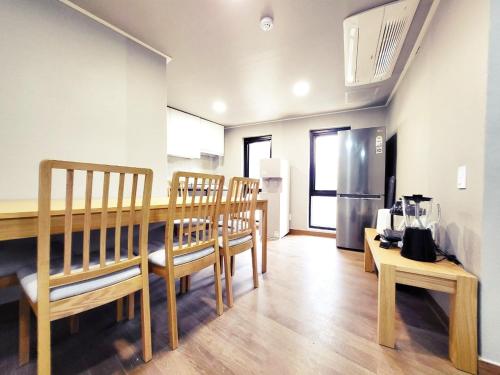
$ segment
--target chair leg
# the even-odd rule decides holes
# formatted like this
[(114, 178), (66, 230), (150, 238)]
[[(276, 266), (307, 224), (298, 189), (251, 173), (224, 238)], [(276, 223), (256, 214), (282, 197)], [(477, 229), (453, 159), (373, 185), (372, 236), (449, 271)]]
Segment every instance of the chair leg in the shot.
[(168, 315), (167, 319), (168, 323), (169, 337), (170, 349), (175, 350), (178, 346), (178, 334), (177, 319), (176, 302), (175, 283), (175, 279), (171, 276), (167, 276), (166, 280), (167, 300), (167, 311)]
[(187, 293), (187, 281), (186, 276), (184, 276), (180, 278), (180, 294), (182, 295)]
[(79, 316), (77, 315), (71, 315), (69, 319), (70, 330), (70, 334), (73, 335), (79, 332)]
[(252, 250), (251, 248), (252, 260), (253, 278), (254, 288), (258, 288), (259, 286), (258, 274), (257, 263), (257, 248), (255, 239), (254, 235)]
[(128, 297), (128, 320), (133, 320), (135, 315), (135, 293), (131, 293)]
[(141, 323), (142, 345), (142, 354), (144, 362), (149, 362), (152, 358), (152, 353), (151, 330), (150, 307), (149, 291), (149, 287), (144, 287), (141, 291)]
[(218, 316), (222, 315), (223, 311), (222, 290), (221, 285), (221, 281), (220, 266), (219, 259), (216, 259), (214, 266), (215, 288), (216, 308), (216, 312)]
[(234, 255), (230, 257), (230, 263), (231, 275), (234, 276), (235, 272), (235, 257)]
[(224, 259), (225, 279), (225, 283), (226, 287), (225, 291), (226, 295), (226, 303), (228, 307), (232, 307), (233, 305), (233, 301), (232, 280), (232, 276), (230, 270), (231, 269), (230, 264), (230, 256), (224, 256), (223, 259)]
[(24, 365), (29, 362), (29, 358), (30, 354), (29, 350), (30, 348), (30, 307), (27, 298), (23, 292), (19, 304), (19, 364), (20, 366)]
[(39, 303), (38, 307), (37, 326), (37, 350), (38, 354), (37, 365), (37, 373), (47, 375), (51, 373), (51, 334), (50, 329), (51, 325), (48, 306), (43, 310)]
[(121, 298), (116, 301), (116, 321), (119, 322), (123, 320), (123, 308), (124, 302), (123, 298)]
[(220, 269), (221, 275), (222, 275), (224, 271), (224, 264), (223, 255), (221, 255), (219, 256), (219, 260), (221, 271)]

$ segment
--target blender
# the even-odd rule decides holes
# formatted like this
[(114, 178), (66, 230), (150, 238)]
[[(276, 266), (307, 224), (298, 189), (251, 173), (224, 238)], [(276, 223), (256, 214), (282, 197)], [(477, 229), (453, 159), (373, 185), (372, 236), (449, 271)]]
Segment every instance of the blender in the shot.
[(438, 204), (438, 216), (437, 220), (432, 221), (432, 198), (417, 194), (402, 197), (402, 205), (405, 228), (403, 238), (403, 245), (401, 251), (401, 256), (414, 260), (428, 262), (436, 262), (436, 253), (437, 247), (434, 241), (434, 232), (440, 217), (440, 210)]

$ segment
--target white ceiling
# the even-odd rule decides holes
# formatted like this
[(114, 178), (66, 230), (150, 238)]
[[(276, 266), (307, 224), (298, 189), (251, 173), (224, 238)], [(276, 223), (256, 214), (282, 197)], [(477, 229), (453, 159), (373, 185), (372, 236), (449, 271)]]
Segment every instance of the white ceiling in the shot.
[[(381, 105), (385, 104), (402, 70), (430, 6), (433, 0), (421, 0), (418, 10), (392, 77), (385, 82), (356, 89), (346, 88), (344, 84), (343, 39), (342, 21), (348, 16), (388, 2), (386, 0), (131, 0), (70, 0), (75, 4), (173, 58), (167, 67), (168, 105), (224, 125), (235, 125)], [(311, 86), (309, 96), (297, 97), (292, 94), (292, 85), (299, 80), (308, 80)], [(274, 28), (268, 32), (260, 31), (259, 20), (264, 15), (274, 16)], [(228, 110), (220, 115), (212, 110), (214, 100), (224, 100)]]

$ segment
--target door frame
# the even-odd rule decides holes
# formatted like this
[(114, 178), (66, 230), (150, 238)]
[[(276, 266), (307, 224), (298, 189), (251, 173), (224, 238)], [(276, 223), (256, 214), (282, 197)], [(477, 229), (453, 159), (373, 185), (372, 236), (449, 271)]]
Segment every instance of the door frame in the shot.
[(315, 174), (316, 170), (315, 159), (315, 139), (320, 136), (337, 134), (340, 131), (351, 130), (351, 127), (338, 127), (336, 128), (331, 128), (315, 130), (310, 130), (310, 155), (309, 178), (309, 203), (308, 222), (309, 228), (326, 230), (331, 231), (336, 231), (336, 228), (328, 227), (315, 226), (311, 225), (311, 206), (312, 196), (337, 197), (337, 190), (315, 190)]
[(263, 135), (265, 136), (260, 136), (248, 137), (243, 139), (244, 146), (243, 175), (245, 177), (249, 177), (249, 162), (250, 144), (259, 142), (270, 141), (270, 157), (272, 157), (272, 135)]

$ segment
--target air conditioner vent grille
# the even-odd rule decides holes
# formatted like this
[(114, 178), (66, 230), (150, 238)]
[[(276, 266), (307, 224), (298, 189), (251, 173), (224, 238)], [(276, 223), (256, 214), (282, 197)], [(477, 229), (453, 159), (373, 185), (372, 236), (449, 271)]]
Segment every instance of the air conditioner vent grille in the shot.
[(346, 86), (357, 86), (381, 82), (390, 78), (393, 73), (405, 40), (414, 18), (420, 0), (399, 0), (350, 16), (343, 21), (344, 36), (344, 52), (345, 82)]
[(385, 23), (383, 28), (381, 41), (380, 42), (376, 60), (374, 78), (376, 80), (381, 78), (388, 74), (394, 60), (397, 56), (396, 52), (399, 50), (399, 45), (403, 40), (403, 36), (408, 17), (405, 17), (397, 20), (391, 20)]

